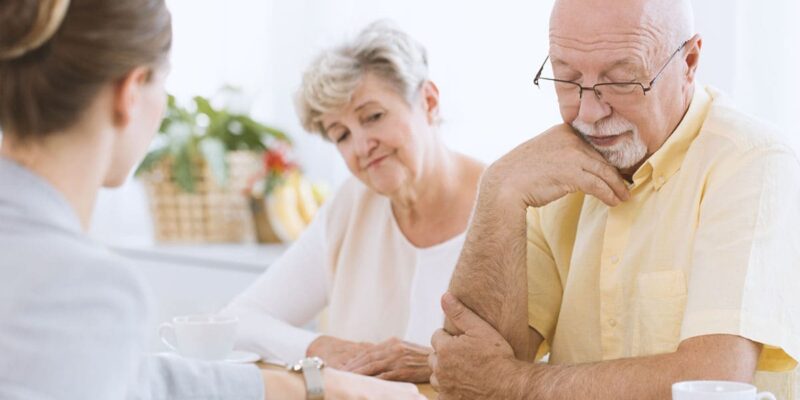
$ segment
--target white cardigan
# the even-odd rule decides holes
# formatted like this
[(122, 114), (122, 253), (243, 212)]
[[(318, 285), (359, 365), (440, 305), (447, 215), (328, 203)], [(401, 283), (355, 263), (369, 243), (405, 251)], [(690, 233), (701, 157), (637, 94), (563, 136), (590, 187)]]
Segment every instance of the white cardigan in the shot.
[(378, 342), (393, 337), (428, 346), (432, 333), (443, 325), (444, 317), (439, 302), (448, 285), (464, 241), (464, 233), (429, 248), (418, 248), (411, 244), (400, 230), (392, 213), (390, 200), (370, 190), (355, 178), (351, 178), (321, 210), (299, 240), (252, 285), (226, 308), (225, 312), (240, 317), (238, 348), (256, 352), (265, 357), (291, 362), (304, 357), (308, 346), (320, 334), (300, 329), (327, 307), (326, 321), (321, 324), (321, 333), (352, 341)]

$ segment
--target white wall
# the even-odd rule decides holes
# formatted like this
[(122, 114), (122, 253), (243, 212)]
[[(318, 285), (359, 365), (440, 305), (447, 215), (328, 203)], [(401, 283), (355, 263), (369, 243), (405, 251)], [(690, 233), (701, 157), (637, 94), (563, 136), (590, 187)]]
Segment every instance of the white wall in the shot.
[[(532, 78), (547, 53), (547, 24), (552, 0), (479, 2), (403, 0), (262, 0), (168, 0), (174, 19), (173, 71), (168, 81), (169, 90), (184, 99), (196, 94), (211, 95), (225, 83), (243, 87), (252, 102), (252, 112), (261, 120), (286, 130), (295, 138), (299, 160), (312, 178), (336, 184), (349, 175), (332, 146), (303, 132), (294, 114), (292, 95), (299, 84), (302, 71), (318, 51), (355, 34), (366, 24), (378, 18), (390, 18), (428, 47), (432, 79), (440, 86), (444, 123), (442, 133), (447, 145), (488, 162), (559, 121), (555, 99), (532, 86)], [(756, 2), (749, 0), (695, 0), (697, 29), (706, 38), (699, 76), (703, 82), (717, 86), (735, 97), (742, 107), (785, 128), (800, 147), (800, 133), (793, 119), (800, 109), (796, 97), (800, 92), (800, 54), (791, 38), (799, 37), (800, 4), (791, 0)], [(105, 193), (101, 196), (94, 233), (112, 239), (123, 234), (127, 240), (150, 230), (141, 190), (134, 183), (118, 193)]]
[(356, 34), (363, 26), (376, 19), (389, 17), (427, 46), (430, 55), (432, 76), (440, 87), (445, 121), (443, 135), (451, 146), (487, 161), (495, 159), (515, 144), (550, 125), (557, 116), (554, 104), (536, 91), (531, 82), (537, 67), (546, 54), (546, 26), (550, 2), (498, 2), (489, 7), (481, 3), (363, 0), (316, 1), (312, 0), (274, 1), (271, 6), (251, 7), (257, 2), (237, 1), (229, 2), (176, 0), (169, 3), (175, 17), (175, 51), (173, 57), (173, 73), (168, 82), (169, 90), (185, 98), (195, 93), (212, 94), (223, 82), (245, 87), (257, 98), (253, 112), (259, 117), (292, 133), (298, 142), (297, 150), (309, 174), (316, 178), (336, 182), (346, 177), (347, 173), (332, 146), (304, 133), (297, 122), (291, 98), (300, 81), (302, 71), (318, 51)]
[(704, 46), (699, 74), (700, 79), (722, 89), (734, 99), (740, 108), (780, 127), (800, 154), (800, 128), (797, 123), (797, 117), (800, 112), (800, 73), (800, 47), (796, 44), (800, 34), (800, 2), (792, 0), (775, 0), (760, 2), (749, 0), (693, 0), (695, 9), (697, 30), (704, 38)]

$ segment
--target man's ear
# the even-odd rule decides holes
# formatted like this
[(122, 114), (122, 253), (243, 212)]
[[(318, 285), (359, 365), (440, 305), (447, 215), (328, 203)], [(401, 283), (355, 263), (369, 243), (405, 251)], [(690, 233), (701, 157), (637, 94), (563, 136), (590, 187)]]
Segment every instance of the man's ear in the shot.
[(152, 70), (146, 67), (137, 67), (129, 72), (116, 83), (114, 90), (114, 124), (119, 127), (124, 126), (129, 124), (133, 116), (136, 107), (143, 93), (144, 86), (148, 84), (151, 78)]
[(432, 125), (438, 121), (439, 109), (439, 88), (431, 81), (425, 81), (421, 89), (421, 95), (425, 109), (428, 122)]
[(687, 44), (686, 54), (684, 59), (687, 66), (687, 84), (693, 84), (696, 77), (696, 73), (699, 63), (702, 46), (702, 37), (698, 34), (697, 34), (691, 38)]

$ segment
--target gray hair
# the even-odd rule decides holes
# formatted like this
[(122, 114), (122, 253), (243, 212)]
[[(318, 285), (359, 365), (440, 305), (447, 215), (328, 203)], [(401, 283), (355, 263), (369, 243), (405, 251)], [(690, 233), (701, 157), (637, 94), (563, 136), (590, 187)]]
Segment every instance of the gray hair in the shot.
[(426, 50), (422, 45), (388, 21), (378, 21), (369, 25), (352, 40), (337, 47), (325, 50), (311, 63), (304, 73), (301, 86), (296, 95), (296, 109), (301, 123), (308, 132), (324, 134), (324, 128), (321, 123), (320, 118), (323, 114), (339, 110), (349, 103), (363, 76), (369, 72), (391, 85), (410, 104), (420, 88), (428, 79), (428, 64)]

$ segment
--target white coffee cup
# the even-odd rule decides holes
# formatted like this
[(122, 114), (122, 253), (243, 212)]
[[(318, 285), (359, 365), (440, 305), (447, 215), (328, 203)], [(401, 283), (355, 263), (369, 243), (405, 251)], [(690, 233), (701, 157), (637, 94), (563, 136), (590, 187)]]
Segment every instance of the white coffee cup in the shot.
[(672, 385), (672, 396), (673, 400), (777, 400), (772, 393), (766, 392), (757, 393), (757, 388), (752, 385), (740, 382), (724, 381), (686, 381), (676, 383)]
[(214, 361), (226, 359), (232, 352), (236, 336), (236, 330), (239, 318), (219, 315), (187, 315), (173, 318), (171, 322), (162, 323), (158, 330), (161, 341), (170, 349), (185, 357)]

